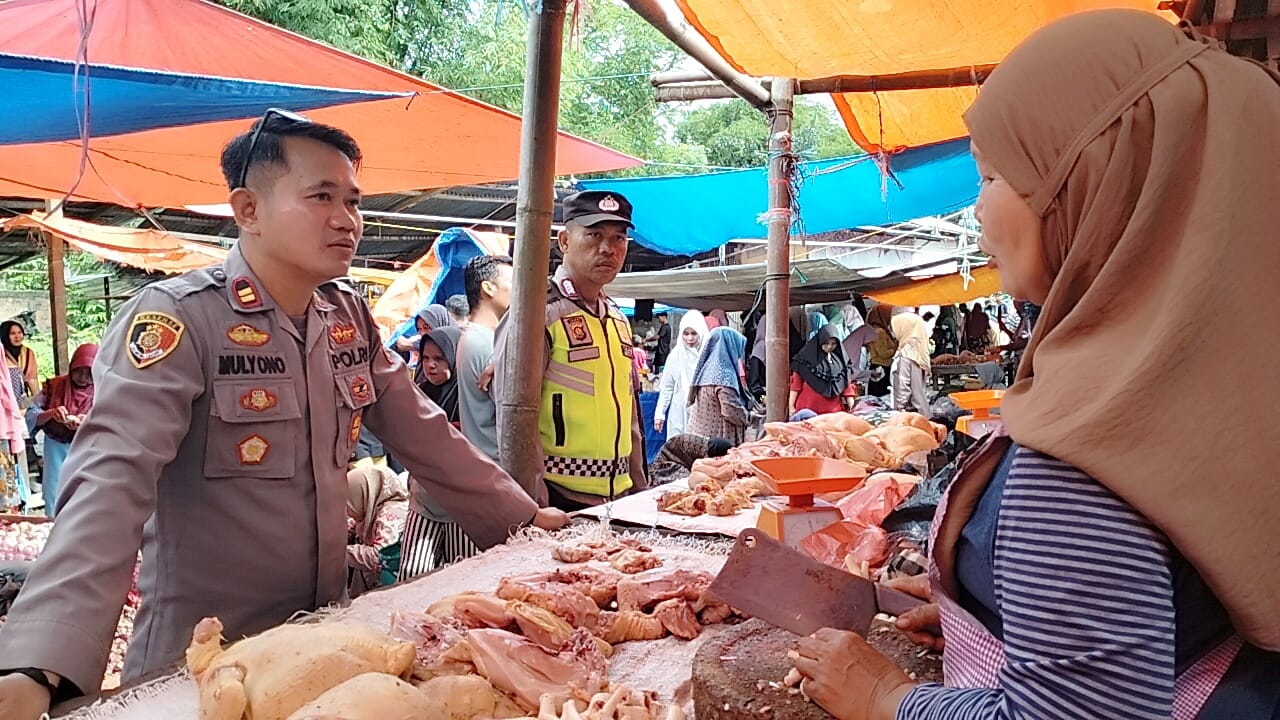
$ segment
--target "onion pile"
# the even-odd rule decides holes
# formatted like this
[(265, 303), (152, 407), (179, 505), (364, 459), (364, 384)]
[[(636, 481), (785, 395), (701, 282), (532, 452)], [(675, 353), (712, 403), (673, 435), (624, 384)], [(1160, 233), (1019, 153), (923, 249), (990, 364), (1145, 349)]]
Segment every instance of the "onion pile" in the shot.
[[(42, 551), (48, 539), (53, 523), (19, 521), (15, 522), (0, 522), (0, 561), (34, 561)], [(131, 636), (140, 598), (137, 588), (137, 579), (140, 565), (140, 561), (135, 565), (132, 583), (116, 629), (102, 689), (110, 689), (118, 686), (123, 668), (123, 659)], [(0, 615), (0, 626), (6, 618)]]

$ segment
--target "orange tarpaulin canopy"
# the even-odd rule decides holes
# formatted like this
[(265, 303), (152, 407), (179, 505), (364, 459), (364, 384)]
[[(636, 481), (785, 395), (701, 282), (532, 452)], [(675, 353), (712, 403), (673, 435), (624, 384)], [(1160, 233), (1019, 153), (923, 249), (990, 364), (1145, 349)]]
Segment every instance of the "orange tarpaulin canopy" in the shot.
[[(29, 214), (11, 218), (0, 224), (0, 231), (9, 232), (26, 229), (57, 235), (73, 247), (101, 259), (153, 272), (177, 274), (221, 264), (228, 253), (227, 249), (207, 243), (183, 238), (162, 230), (108, 226), (67, 218), (59, 213), (52, 215), (36, 211)], [(358, 281), (389, 286), (400, 273), (352, 266), (348, 275)]]
[[(429, 295), (441, 267), (433, 247), (397, 277), (372, 306), (372, 315), (387, 339), (398, 325), (418, 311)], [(467, 230), (471, 237), (490, 255), (501, 255), (508, 251), (510, 239), (505, 233)]]
[[(308, 117), (349, 131), (360, 143), (365, 158), (360, 180), (365, 193), (382, 193), (490, 182), (518, 176), (520, 117), (442, 89), (437, 86), (337, 50), (202, 0), (105, 0), (97, 3), (89, 43), (89, 60), (93, 63), (317, 86), (416, 92), (417, 96), (315, 110)], [(78, 198), (130, 206), (171, 206), (224, 202), (227, 192), (217, 160), (224, 142), (249, 127), (247, 120), (210, 123), (91, 139), (88, 168), (75, 193)], [(0, 4), (0, 52), (74, 60), (81, 38), (75, 0), (11, 0)], [(82, 162), (80, 142), (0, 146), (0, 195), (46, 198), (63, 196), (74, 184)], [(557, 149), (557, 174), (584, 173), (636, 166), (640, 160), (563, 133)]]
[(954, 305), (993, 295), (1001, 290), (999, 274), (995, 269), (984, 266), (973, 270), (968, 280), (958, 273), (915, 281), (882, 290), (868, 292), (867, 295), (878, 302), (901, 307), (918, 307), (924, 305)]
[[(751, 75), (812, 79), (842, 75), (881, 75), (965, 67), (999, 62), (1009, 51), (1038, 27), (1073, 12), (1110, 7), (1127, 7), (1155, 11), (1157, 0), (786, 0), (676, 0), (687, 20), (736, 68)], [(960, 115), (976, 96), (976, 88), (967, 87), (834, 95), (835, 102), (855, 142), (870, 152), (929, 144), (967, 136)]]

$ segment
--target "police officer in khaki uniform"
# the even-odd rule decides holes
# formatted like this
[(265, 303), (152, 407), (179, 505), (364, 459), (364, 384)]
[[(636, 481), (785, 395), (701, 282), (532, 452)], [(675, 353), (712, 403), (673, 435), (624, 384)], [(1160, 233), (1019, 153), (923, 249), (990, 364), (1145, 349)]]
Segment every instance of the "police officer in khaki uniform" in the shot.
[(152, 284), (127, 305), (105, 335), (95, 367), (96, 405), (80, 430), (65, 466), (57, 524), (0, 636), (0, 718), (34, 720), (55, 700), (97, 692), (140, 545), (142, 550), (141, 603), (126, 662), (125, 681), (179, 662), (196, 622), (208, 615), (220, 616), (231, 639), (285, 623), (293, 613), (342, 600), (345, 593), (346, 465), (366, 423), (481, 548), (503, 543), (512, 529), (529, 522), (552, 529), (568, 521), (562, 512), (539, 509), (517, 483), (468, 443), (415, 387), (399, 358), (384, 350), (366, 303), (351, 287), (329, 279), (345, 275), (362, 233), (356, 172), (360, 151), (348, 134), (289, 113), (270, 110), (251, 132), (232, 140), (221, 157), (241, 238), (223, 266)]
[[(632, 364), (633, 337), (629, 323), (617, 306), (603, 293), (603, 287), (614, 280), (625, 262), (632, 209), (630, 202), (618, 193), (586, 190), (563, 199), (564, 229), (557, 240), (564, 260), (549, 282), (545, 317), (546, 343), (539, 424), (544, 466), (517, 474), (517, 480), (540, 504), (574, 510), (603, 503), (625, 493), (646, 488), (642, 432)], [(495, 340), (494, 389), (499, 419), (511, 410), (502, 402), (511, 379), (504, 374), (504, 357), (515, 354), (505, 322), (499, 326)], [(500, 452), (505, 439), (498, 435)]]

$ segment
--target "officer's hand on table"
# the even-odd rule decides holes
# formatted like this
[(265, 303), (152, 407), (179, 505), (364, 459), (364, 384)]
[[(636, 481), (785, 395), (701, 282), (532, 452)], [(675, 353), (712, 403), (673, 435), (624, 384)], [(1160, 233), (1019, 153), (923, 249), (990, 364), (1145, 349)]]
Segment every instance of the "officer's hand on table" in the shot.
[[(906, 611), (896, 619), (896, 627), (904, 632), (908, 639), (916, 645), (941, 652), (945, 644), (941, 631), (939, 606), (935, 602)], [(927, 574), (895, 578), (883, 583), (889, 587), (907, 593), (923, 600), (932, 600), (930, 582)]]
[(9, 720), (37, 720), (50, 710), (50, 692), (27, 676), (20, 674), (10, 674), (0, 677), (0, 717)]
[(564, 512), (556, 508), (548, 507), (538, 509), (533, 519), (533, 525), (541, 529), (550, 531), (559, 529), (567, 525), (570, 521), (569, 516)]

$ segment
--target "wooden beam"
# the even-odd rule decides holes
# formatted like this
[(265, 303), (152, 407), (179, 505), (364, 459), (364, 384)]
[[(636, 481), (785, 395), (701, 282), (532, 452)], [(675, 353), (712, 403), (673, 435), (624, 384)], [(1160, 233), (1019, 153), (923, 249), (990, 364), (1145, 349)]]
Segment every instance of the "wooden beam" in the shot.
[[(65, 241), (56, 233), (43, 233), (47, 248), (51, 320), (51, 331), (53, 344), (55, 375), (61, 375), (69, 372), (68, 332), (66, 302), (65, 263)], [(57, 201), (49, 200), (46, 204), (46, 212), (52, 212)]]
[(515, 239), (513, 296), (508, 319), (512, 336), (510, 344), (519, 351), (504, 353), (504, 365), (494, 369), (508, 379), (506, 397), (494, 398), (503, 409), (499, 431), (500, 463), (506, 471), (529, 489), (532, 475), (545, 465), (538, 428), (544, 361), (545, 306), (555, 195), (554, 184), (566, 0), (542, 0), (530, 14), (527, 49)]
[(790, 269), (789, 247), (792, 206), (791, 183), (795, 160), (792, 155), (793, 97), (794, 79), (774, 78), (770, 85), (771, 107), (768, 178), (769, 209), (766, 215), (768, 238), (767, 263), (765, 281), (766, 305), (766, 418), (770, 423), (788, 420), (789, 380), (791, 359), (789, 343)]
[[(799, 81), (795, 94), (855, 93), (972, 86), (982, 84), (997, 65), (990, 63), (979, 65), (873, 76), (865, 75), (843, 75)], [(736, 93), (719, 82), (700, 81), (689, 83), (655, 85), (655, 99), (660, 102), (687, 101), (709, 99), (722, 99), (735, 97)]]

